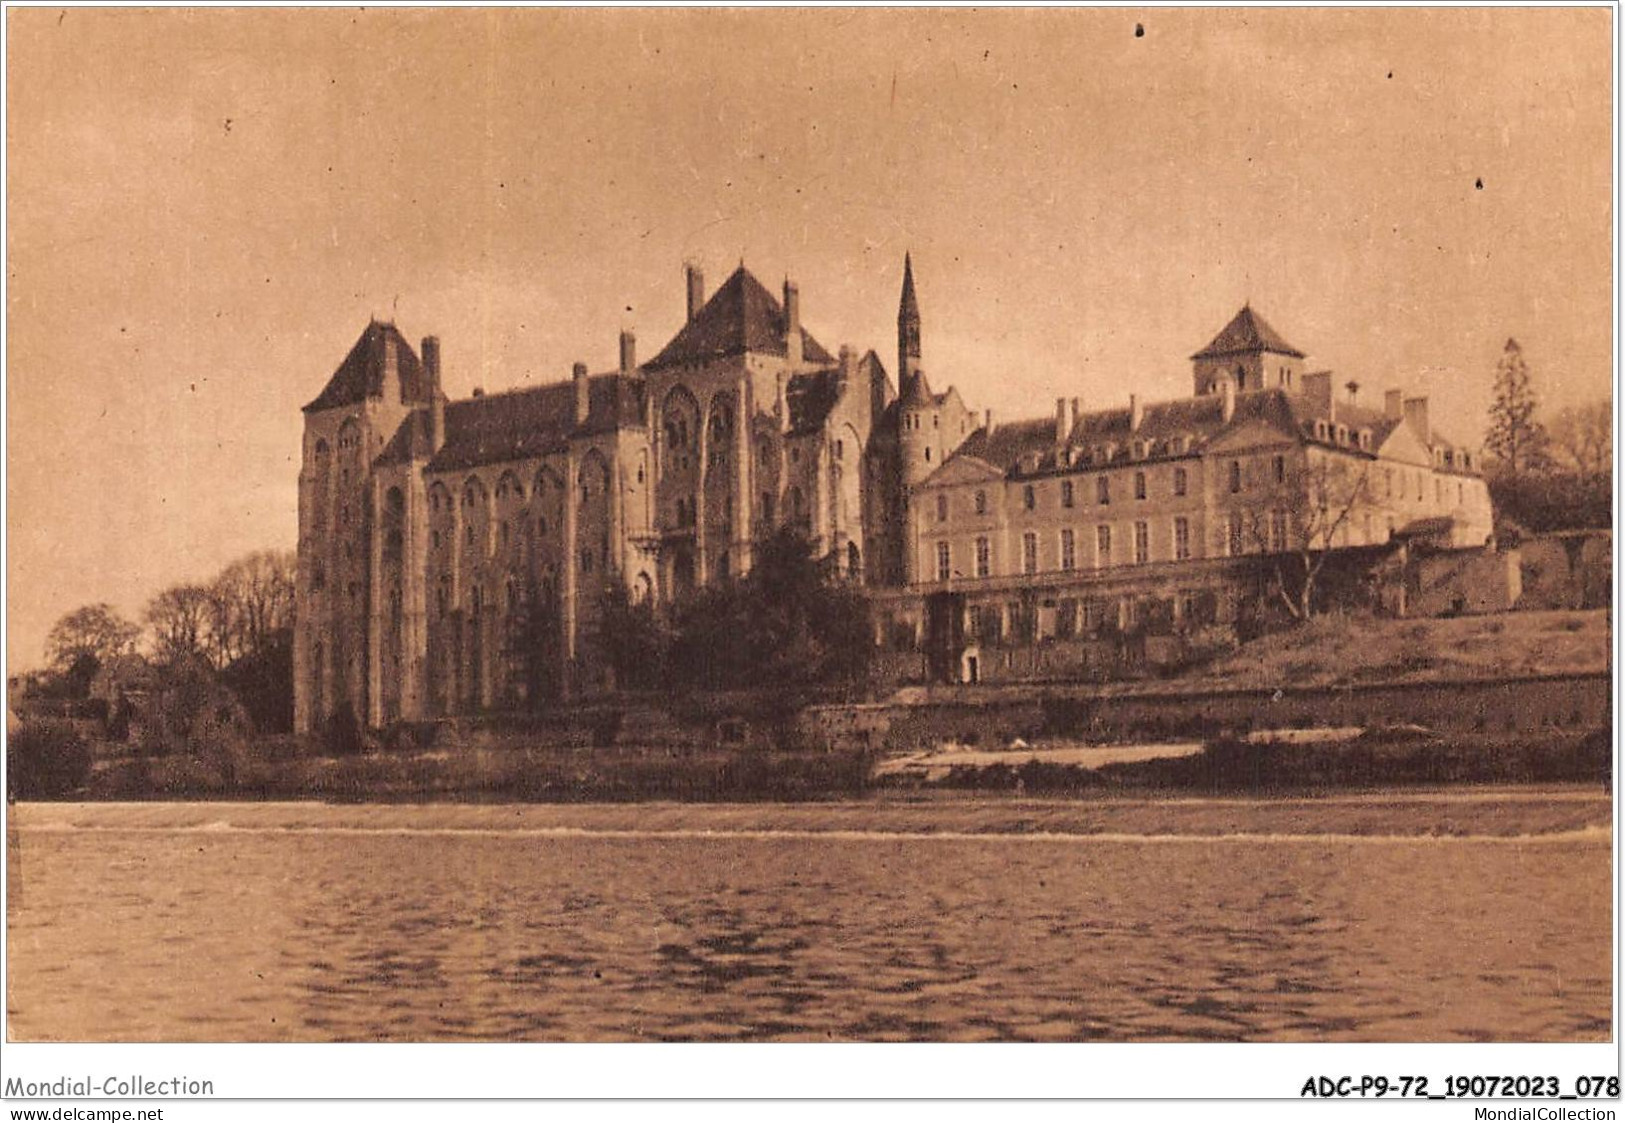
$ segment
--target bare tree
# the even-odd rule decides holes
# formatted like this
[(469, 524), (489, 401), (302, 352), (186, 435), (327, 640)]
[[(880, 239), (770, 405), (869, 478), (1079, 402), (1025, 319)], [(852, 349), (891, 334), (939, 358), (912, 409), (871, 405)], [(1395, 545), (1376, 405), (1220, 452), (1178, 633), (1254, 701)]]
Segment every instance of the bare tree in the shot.
[(47, 639), (48, 658), (55, 670), (66, 671), (89, 656), (99, 665), (111, 658), (128, 652), (133, 648), (141, 633), (140, 627), (124, 618), (105, 602), (79, 608), (61, 617), (53, 627)]
[(208, 589), (199, 584), (185, 584), (166, 589), (150, 600), (145, 611), (145, 619), (153, 635), (153, 651), (157, 659), (166, 663), (174, 663), (193, 655), (204, 655), (211, 613), (211, 597)]
[(1316, 584), (1333, 550), (1347, 544), (1348, 530), (1356, 510), (1371, 499), (1370, 466), (1365, 460), (1314, 455), (1284, 474), (1284, 479), (1248, 493), (1248, 501), (1231, 512), (1232, 523), (1227, 529), (1233, 550), (1263, 554), (1271, 572), (1273, 592), (1294, 620), (1306, 620), (1314, 613)]
[(1551, 444), (1560, 461), (1581, 475), (1591, 476), (1609, 473), (1612, 468), (1612, 405), (1606, 400), (1598, 400), (1584, 405), (1567, 407), (1557, 414), (1549, 426)]
[(293, 552), (265, 550), (250, 554), (227, 566), (207, 588), (208, 611), (206, 633), (209, 649), (217, 665), (224, 667), (240, 658), (262, 651), (280, 631), (292, 625), (296, 564)]

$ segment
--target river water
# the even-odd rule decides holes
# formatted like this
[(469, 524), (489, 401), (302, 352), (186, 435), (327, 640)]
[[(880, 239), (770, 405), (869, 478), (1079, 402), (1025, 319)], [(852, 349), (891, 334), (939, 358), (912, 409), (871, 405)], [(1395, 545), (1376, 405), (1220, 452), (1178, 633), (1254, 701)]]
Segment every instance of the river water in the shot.
[(1563, 791), (1330, 800), (1125, 801), (1106, 806), (974, 799), (907, 808), (859, 803), (807, 807), (324, 807), (317, 805), (19, 805), (8, 826), (9, 1020), (13, 1040), (1608, 1040), (1611, 1030), (1611, 807), (1601, 794)]

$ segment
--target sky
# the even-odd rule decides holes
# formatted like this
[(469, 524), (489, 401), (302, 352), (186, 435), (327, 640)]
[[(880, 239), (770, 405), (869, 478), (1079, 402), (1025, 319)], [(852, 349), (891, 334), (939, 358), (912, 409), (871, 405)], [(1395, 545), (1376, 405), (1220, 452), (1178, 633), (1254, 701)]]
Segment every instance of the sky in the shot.
[(800, 285), (804, 323), (828, 347), (874, 348), (895, 372), (895, 317), (904, 251), (913, 253), (928, 376), (1002, 418), (1048, 415), (1061, 395), (1099, 408), (1190, 393), (1190, 357), (1247, 301), (1289, 341), (1375, 399), (1390, 386), (1430, 395), (1435, 424), (1455, 442), (1481, 439), (1495, 364), (1508, 337), (1517, 337), (1547, 408), (1604, 397), (1612, 388), (1612, 11), (1595, 9), (510, 10), (121, 10), (7, 9), (7, 659), (12, 672), (41, 664), (51, 623), (76, 606), (105, 600), (133, 618), (165, 586), (207, 578), (247, 551), (294, 547), (301, 414), (373, 316), (440, 340), (451, 395), (566, 379), (573, 361), (612, 368), (620, 329), (633, 328), (649, 358), (682, 324), (684, 261), (700, 262), (712, 289), (742, 260), (773, 291), (788, 276)]

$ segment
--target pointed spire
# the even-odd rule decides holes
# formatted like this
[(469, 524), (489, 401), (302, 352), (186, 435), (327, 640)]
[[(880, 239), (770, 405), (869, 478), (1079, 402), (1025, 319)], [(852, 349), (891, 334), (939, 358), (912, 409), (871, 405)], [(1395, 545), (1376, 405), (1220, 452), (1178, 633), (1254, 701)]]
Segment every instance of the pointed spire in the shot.
[(920, 368), (921, 353), (921, 323), (912, 270), (911, 255), (905, 251), (905, 269), (898, 315), (899, 378), (901, 384)]

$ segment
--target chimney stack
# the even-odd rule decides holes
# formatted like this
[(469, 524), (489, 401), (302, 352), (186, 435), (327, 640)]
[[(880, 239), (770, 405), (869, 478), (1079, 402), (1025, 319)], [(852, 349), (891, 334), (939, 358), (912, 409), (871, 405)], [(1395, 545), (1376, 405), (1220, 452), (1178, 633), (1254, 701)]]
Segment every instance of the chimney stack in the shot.
[(1317, 371), (1303, 374), (1301, 380), (1303, 395), (1312, 415), (1324, 414), (1329, 418), (1335, 414), (1335, 398), (1331, 382), (1332, 375), (1330, 371)]
[(1220, 382), (1222, 420), (1226, 424), (1230, 423), (1234, 417), (1236, 401), (1236, 388), (1234, 380), (1229, 378), (1222, 378)]
[(1070, 419), (1069, 432), (1077, 429), (1081, 417), (1080, 400), (1078, 397), (1072, 397), (1069, 403)]
[(848, 344), (842, 344), (839, 353), (839, 366), (838, 381), (842, 386), (852, 382), (856, 372), (857, 360), (854, 349)]
[(431, 449), (437, 452), (443, 447), (445, 436), (444, 406), (445, 400), (441, 385), (440, 347), (438, 337), (430, 335), (423, 338), (421, 346), (423, 367), (427, 378), (430, 401), (429, 433)]
[(1404, 416), (1403, 397), (1403, 390), (1394, 389), (1386, 392), (1384, 402), (1384, 413), (1386, 418), (1392, 420), (1402, 420)]
[(1425, 396), (1403, 399), (1403, 417), (1411, 426), (1419, 438), (1425, 443), (1431, 444), (1432, 437), (1429, 419), (1429, 399)]
[(786, 374), (781, 370), (776, 376), (775, 383), (775, 398), (774, 413), (780, 434), (788, 432), (789, 426), (789, 420), (786, 390)]
[(619, 342), (619, 369), (624, 374), (632, 374), (636, 369), (636, 342), (635, 333), (629, 329), (620, 331)]
[(794, 282), (786, 279), (783, 286), (783, 306), (786, 328), (787, 363), (793, 368), (800, 366), (803, 360), (803, 349), (798, 288)]
[(693, 323), (704, 302), (704, 285), (703, 274), (698, 265), (691, 262), (685, 264), (687, 292), (687, 322)]
[(421, 344), (421, 356), (423, 368), (432, 389), (438, 389), (440, 380), (440, 352), (439, 341), (436, 336), (431, 335), (423, 337)]
[(396, 333), (393, 330), (382, 332), (382, 363), (384, 376), (382, 385), (388, 386), (392, 383), (399, 387), (399, 363), (396, 342)]
[(1056, 400), (1055, 429), (1055, 444), (1060, 447), (1065, 445), (1070, 435), (1070, 429), (1067, 423), (1067, 401), (1064, 397)]
[(985, 428), (988, 435), (992, 434), (995, 426), (993, 410), (990, 408), (985, 411)]
[(590, 409), (590, 394), (588, 369), (585, 363), (578, 362), (573, 365), (572, 377), (574, 392), (574, 423), (578, 429), (586, 425)]
[[(1137, 394), (1130, 394), (1129, 419), (1131, 432), (1138, 432), (1143, 422), (1143, 407)], [(1232, 410), (1233, 408), (1233, 393), (1232, 395)]]

